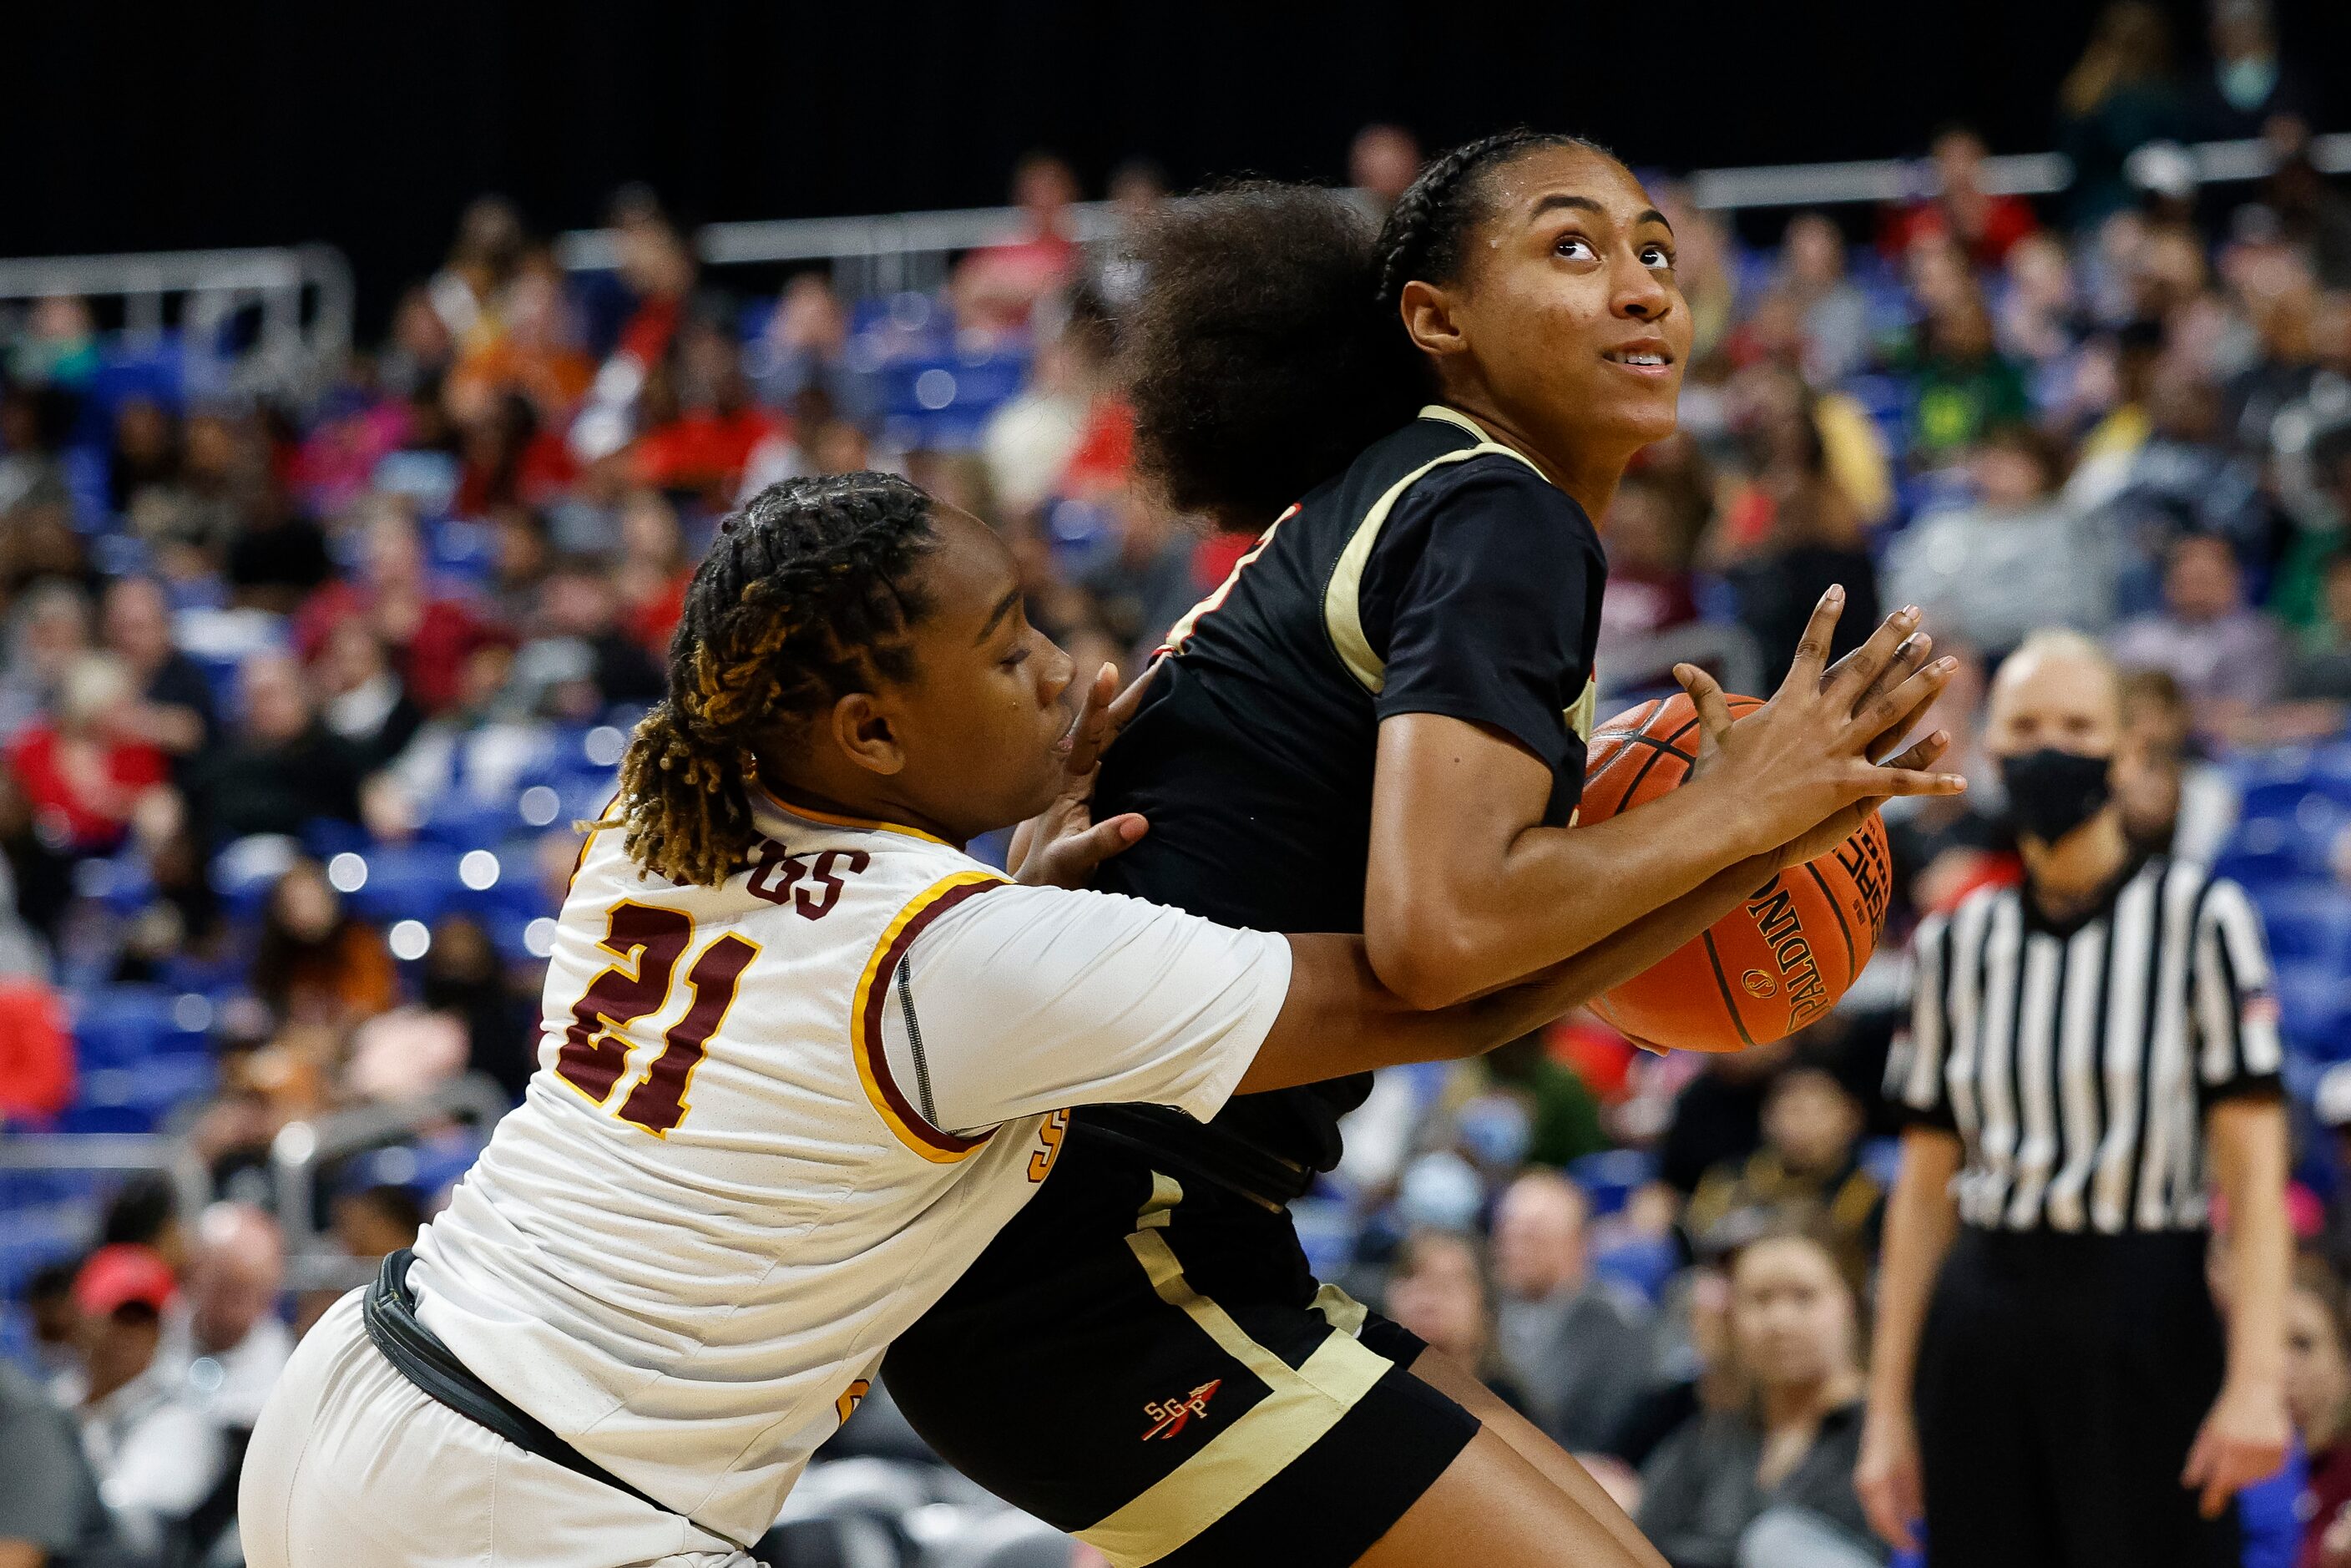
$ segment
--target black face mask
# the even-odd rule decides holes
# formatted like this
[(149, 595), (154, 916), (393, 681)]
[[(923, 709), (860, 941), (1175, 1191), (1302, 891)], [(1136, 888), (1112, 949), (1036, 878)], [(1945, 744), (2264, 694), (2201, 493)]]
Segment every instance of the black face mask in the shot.
[(2080, 754), (2046, 747), (2001, 759), (2000, 767), (2011, 821), (2019, 832), (2053, 845), (2096, 814), (2109, 801), (2111, 756)]

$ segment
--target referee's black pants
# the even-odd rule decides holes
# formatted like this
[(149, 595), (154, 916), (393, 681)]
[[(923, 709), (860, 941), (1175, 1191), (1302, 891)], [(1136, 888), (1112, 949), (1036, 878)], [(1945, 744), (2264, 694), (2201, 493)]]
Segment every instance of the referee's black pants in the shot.
[(1991, 1232), (1963, 1225), (1936, 1287), (1922, 1336), (1916, 1393), (1931, 1568), (2236, 1568), (2241, 1553), (2234, 1503), (2216, 1521), (2204, 1521), (2179, 1477), (2196, 1433), (2222, 1384), (2226, 1343), (2206, 1282), (2203, 1232), (2113, 1235)]

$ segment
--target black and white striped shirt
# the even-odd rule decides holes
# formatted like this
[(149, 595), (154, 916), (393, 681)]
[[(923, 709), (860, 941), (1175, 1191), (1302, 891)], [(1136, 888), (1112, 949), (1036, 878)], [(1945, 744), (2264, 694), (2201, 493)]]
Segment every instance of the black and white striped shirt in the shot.
[(1984, 1228), (2110, 1232), (2192, 1229), (2204, 1225), (2203, 1112), (2222, 1097), (2277, 1091), (2283, 1061), (2262, 922), (2241, 887), (2205, 870), (2157, 858), (2134, 871), (2083, 921), (2053, 927), (2018, 887), (1981, 889), (1917, 933), (1913, 1019), (1889, 1057), (1886, 1095), (1917, 1122), (1957, 1131), (1966, 1147), (1956, 1195), (1962, 1221)]

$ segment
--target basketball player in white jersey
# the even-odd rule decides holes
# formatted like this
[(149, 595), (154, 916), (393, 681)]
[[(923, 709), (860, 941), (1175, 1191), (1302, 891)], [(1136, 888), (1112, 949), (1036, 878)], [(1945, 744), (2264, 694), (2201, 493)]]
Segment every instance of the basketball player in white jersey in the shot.
[[(892, 1338), (936, 1300), (1052, 1170), (1070, 1105), (1155, 1102), (1206, 1120), (1231, 1095), (1487, 1049), (1541, 1024), (1593, 988), (1578, 959), (1529, 986), (1437, 1012), (1416, 1012), (1379, 988), (1354, 937), (1250, 933), (1128, 898), (1022, 883), (1072, 883), (1144, 830), (1136, 817), (1088, 823), (1083, 786), (1117, 716), (1106, 670), (1073, 723), (1070, 660), (1026, 622), (1013, 558), (983, 525), (895, 479), (870, 473), (776, 486), (732, 517), (694, 580), (672, 657), (671, 693), (633, 737), (613, 811), (583, 848), (549, 966), (540, 1070), (445, 1211), (371, 1288), (338, 1302), (300, 1346), (262, 1417), (244, 1470), (239, 1522), (253, 1566), (744, 1564), (797, 1476), (864, 1393)], [(1298, 1366), (1265, 1371), (1297, 1420), (1332, 1419), (1378, 1387), (1395, 1399), (1444, 1397), (1345, 1333)], [(1541, 1511), (1566, 1561), (1608, 1568), (1636, 1562), (1610, 1529), (1524, 1464), (1496, 1511)], [(1034, 816), (1014, 883), (954, 847), (978, 833)], [(1214, 1333), (1216, 1308), (1166, 1267), (1153, 1279)], [(1331, 1291), (1331, 1321), (1361, 1326), (1364, 1311)]]

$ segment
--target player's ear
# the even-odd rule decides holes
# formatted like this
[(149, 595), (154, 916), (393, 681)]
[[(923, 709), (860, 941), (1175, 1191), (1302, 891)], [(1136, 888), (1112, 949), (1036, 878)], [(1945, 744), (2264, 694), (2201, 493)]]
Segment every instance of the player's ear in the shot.
[(1468, 345), (1454, 315), (1454, 300), (1447, 291), (1423, 280), (1413, 280), (1405, 285), (1399, 299), (1399, 310), (1408, 335), (1422, 351), (1437, 357), (1462, 352)]
[(891, 717), (872, 693), (851, 692), (838, 699), (831, 712), (830, 732), (835, 744), (853, 764), (877, 775), (893, 776), (901, 771), (906, 761)]

